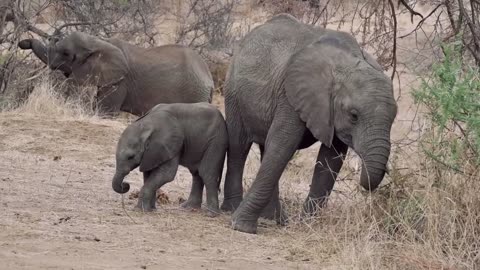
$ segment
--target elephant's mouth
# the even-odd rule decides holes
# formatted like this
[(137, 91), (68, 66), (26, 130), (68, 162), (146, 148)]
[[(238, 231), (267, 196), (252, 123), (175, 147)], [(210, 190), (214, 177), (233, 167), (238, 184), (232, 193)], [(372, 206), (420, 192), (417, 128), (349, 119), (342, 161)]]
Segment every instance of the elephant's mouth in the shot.
[(64, 63), (66, 62), (61, 62), (63, 63), (50, 63), (49, 67), (50, 67), (51, 70), (57, 70), (62, 71), (63, 74), (67, 77), (69, 77), (70, 76), (72, 72), (70, 68)]

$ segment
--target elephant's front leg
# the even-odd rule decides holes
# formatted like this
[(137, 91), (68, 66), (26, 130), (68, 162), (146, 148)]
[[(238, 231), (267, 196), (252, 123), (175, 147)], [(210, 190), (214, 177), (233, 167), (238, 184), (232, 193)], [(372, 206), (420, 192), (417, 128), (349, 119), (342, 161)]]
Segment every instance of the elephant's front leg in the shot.
[(288, 220), (288, 216), (285, 211), (280, 201), (279, 192), (279, 184), (278, 182), (275, 186), (275, 187), (270, 200), (267, 206), (263, 209), (261, 214), (260, 216), (267, 219), (274, 220), (276, 221), (278, 225), (286, 225)]
[(178, 157), (175, 157), (156, 168), (150, 171), (144, 173), (144, 184), (141, 189), (139, 199), (137, 204), (136, 209), (146, 212), (153, 211), (156, 209), (156, 191), (160, 188), (165, 184), (174, 180), (179, 164), (178, 161)]
[(101, 115), (105, 117), (112, 117), (118, 115), (121, 109), (126, 96), (126, 90), (123, 86), (118, 87), (114, 86), (106, 86), (102, 87), (99, 87), (96, 98), (96, 108)]
[[(267, 219), (276, 220), (277, 224), (284, 225), (287, 223), (288, 218), (286, 213), (280, 202), (279, 193), (279, 182), (275, 187), (272, 197), (269, 203), (263, 210), (260, 216)], [(262, 162), (265, 151), (265, 147), (263, 145), (259, 145), (260, 155), (260, 161)]]
[(203, 192), (204, 184), (202, 179), (198, 174), (198, 172), (194, 172), (196, 173), (192, 173), (192, 186), (191, 191), (189, 197), (186, 201), (181, 204), (182, 207), (188, 209), (199, 209), (201, 208)]
[(304, 213), (308, 215), (314, 215), (319, 207), (323, 207), (326, 203), (329, 196), (332, 190), (336, 179), (343, 164), (343, 161), (348, 150), (348, 146), (344, 143), (334, 136), (331, 147), (329, 148), (322, 144), (317, 157), (313, 176), (309, 194), (304, 204)]
[(276, 116), (269, 130), (266, 141), (265, 147), (265, 151), (259, 171), (250, 189), (239, 207), (234, 213), (232, 217), (232, 225), (235, 230), (250, 233), (256, 233), (258, 219), (262, 211), (269, 203), (283, 171), (296, 150), (301, 141), (305, 128), (304, 124), (297, 117), (293, 118), (296, 114), (287, 109), (284, 113)]

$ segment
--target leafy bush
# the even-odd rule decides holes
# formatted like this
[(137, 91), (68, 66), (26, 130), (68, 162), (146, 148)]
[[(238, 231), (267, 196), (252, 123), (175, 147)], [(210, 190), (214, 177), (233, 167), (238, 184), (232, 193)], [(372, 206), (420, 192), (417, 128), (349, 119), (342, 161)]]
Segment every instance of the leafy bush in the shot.
[(480, 167), (480, 71), (477, 66), (466, 64), (461, 56), (459, 43), (442, 46), (445, 56), (442, 61), (434, 65), (430, 76), (423, 79), (420, 88), (414, 91), (415, 103), (423, 105), (431, 122), (431, 128), (427, 139), (422, 142), (422, 147), (427, 156), (457, 172), (468, 173), (464, 170), (475, 170)]

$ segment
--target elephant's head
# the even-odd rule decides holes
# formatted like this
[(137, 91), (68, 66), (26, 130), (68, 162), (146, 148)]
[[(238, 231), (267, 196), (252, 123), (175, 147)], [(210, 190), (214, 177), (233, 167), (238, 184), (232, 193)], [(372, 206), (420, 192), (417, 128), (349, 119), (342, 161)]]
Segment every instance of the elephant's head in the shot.
[(390, 131), (397, 112), (397, 106), (394, 97), (392, 83), (372, 57), (362, 51), (355, 39), (346, 33), (328, 33), (317, 41), (307, 46), (292, 57), (286, 72), (285, 86), (287, 97), (314, 136), (324, 144), (330, 147), (335, 135), (363, 158), (363, 164), (360, 182), (363, 187), (368, 190), (373, 190), (378, 187), (384, 176), (391, 148), (390, 139)]
[(19, 42), (19, 47), (24, 50), (31, 49), (35, 55), (53, 70), (59, 70), (63, 72), (66, 77), (73, 75), (74, 79), (82, 83), (94, 78), (96, 79), (95, 83), (101, 86), (109, 83), (123, 76), (127, 71), (127, 64), (126, 59), (123, 53), (119, 48), (104, 40), (81, 32), (74, 32), (62, 38), (51, 37), (48, 45), (44, 45), (41, 41), (34, 39), (26, 39)]
[(138, 167), (141, 172), (147, 172), (152, 170), (174, 157), (180, 151), (183, 144), (183, 134), (176, 121), (169, 114), (162, 111), (154, 112), (155, 106), (151, 111), (144, 116), (139, 118), (125, 129), (120, 138), (117, 145), (116, 156), (116, 171), (112, 181), (112, 187), (118, 193), (124, 193), (128, 192), (130, 187), (128, 183), (123, 183), (123, 179), (133, 170)]

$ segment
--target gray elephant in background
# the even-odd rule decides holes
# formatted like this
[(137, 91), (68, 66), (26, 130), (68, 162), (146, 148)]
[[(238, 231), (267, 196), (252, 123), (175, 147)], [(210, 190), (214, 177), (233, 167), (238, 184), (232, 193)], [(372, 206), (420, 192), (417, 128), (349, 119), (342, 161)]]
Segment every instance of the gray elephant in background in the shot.
[(182, 103), (211, 102), (214, 85), (208, 66), (198, 54), (189, 48), (179, 45), (168, 45), (151, 48), (142, 48), (114, 38), (108, 39), (103, 39), (80, 32), (73, 32), (61, 40), (52, 42), (46, 47), (41, 41), (34, 39), (26, 39), (19, 42), (19, 47), (24, 50), (33, 50), (34, 54), (52, 69), (61, 71), (66, 77), (71, 78), (80, 85), (92, 84), (98, 86), (97, 99), (97, 106), (100, 112), (106, 114), (115, 114), (121, 111), (127, 112), (139, 116), (144, 114), (158, 103)]
[[(314, 214), (318, 205), (323, 205), (330, 193), (349, 147), (353, 149), (363, 160), (360, 185), (367, 190), (375, 190), (384, 177), (391, 147), (390, 140), (391, 127), (397, 112), (392, 83), (372, 56), (361, 49), (354, 37), (347, 33), (310, 26), (301, 22), (289, 15), (280, 14), (254, 29), (243, 38), (236, 49), (228, 72), (225, 89), (225, 99), (226, 119), (229, 136), (229, 148), (222, 209), (234, 211), (231, 224), (235, 230), (256, 234), (259, 215), (274, 218), (281, 224), (287, 220), (279, 201), (279, 179), (288, 162), (297, 150), (308, 147), (319, 140), (322, 144), (316, 160), (310, 191), (304, 205), (305, 214)], [(251, 187), (243, 199), (242, 177), (246, 158), (252, 143), (259, 144), (261, 151), (261, 166)]]
[(144, 116), (139, 118), (125, 129), (118, 142), (116, 154), (116, 172), (112, 182), (113, 189), (118, 193), (127, 193), (130, 187), (128, 183), (123, 182), (124, 178), (131, 171), (138, 167), (144, 177), (144, 184), (140, 191), (138, 203), (136, 208), (145, 211), (151, 211), (155, 209), (156, 191), (165, 184), (173, 180), (175, 176), (179, 165), (185, 166), (191, 173), (193, 177), (191, 192), (187, 201), (181, 205), (186, 208), (200, 208), (202, 203), (203, 187), (206, 189), (208, 216), (216, 216), (219, 212), (218, 194), (226, 152), (228, 145), (228, 136), (225, 122), (223, 116), (213, 105), (207, 103), (179, 104), (158, 104)]

